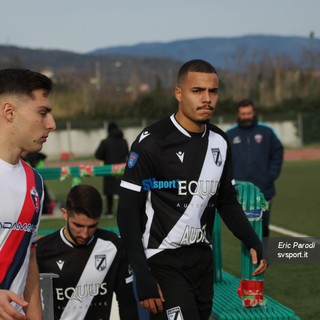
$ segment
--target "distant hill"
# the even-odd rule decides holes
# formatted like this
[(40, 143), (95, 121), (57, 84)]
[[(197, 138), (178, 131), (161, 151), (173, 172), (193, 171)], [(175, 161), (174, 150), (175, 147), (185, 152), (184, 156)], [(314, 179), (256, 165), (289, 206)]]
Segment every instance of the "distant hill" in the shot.
[[(94, 74), (98, 63), (102, 69), (101, 72), (106, 72), (114, 77), (118, 76), (120, 72), (130, 71), (134, 68), (143, 73), (158, 73), (165, 68), (171, 68), (173, 74), (184, 61), (197, 58), (204, 59), (210, 62), (218, 68), (233, 71), (245, 69), (247, 64), (253, 61), (259, 61), (268, 58), (286, 58), (297, 64), (302, 69), (309, 66), (310, 59), (306, 58), (311, 51), (316, 55), (320, 56), (320, 39), (304, 37), (291, 37), (260, 35), (247, 36), (228, 38), (208, 38), (181, 40), (164, 43), (143, 43), (135, 45), (100, 48), (85, 54), (60, 50), (53, 50), (22, 48), (21, 47), (0, 45), (0, 68), (11, 66), (26, 67), (33, 69), (41, 69), (45, 68), (52, 69), (58, 74), (75, 73), (90, 73)], [(122, 68), (117, 67), (120, 60), (122, 64)], [(314, 67), (320, 68), (318, 65)]]
[[(81, 113), (93, 115), (97, 114), (120, 117), (135, 117), (140, 114), (153, 114), (159, 104), (154, 104), (153, 109), (148, 107), (154, 97), (162, 104), (166, 98), (171, 99), (176, 83), (176, 75), (182, 63), (188, 60), (198, 58), (211, 62), (220, 71), (221, 99), (228, 102), (236, 101), (249, 96), (261, 106), (276, 106), (286, 99), (320, 96), (320, 39), (304, 37), (289, 37), (254, 35), (231, 38), (209, 38), (182, 40), (165, 43), (147, 43), (130, 46), (103, 48), (84, 54), (60, 50), (32, 49), (6, 45), (0, 45), (0, 69), (11, 67), (22, 67), (45, 73), (55, 81), (55, 116), (65, 118)], [(158, 95), (163, 95), (164, 99), (158, 99)], [(251, 64), (260, 61), (264, 63)], [(132, 110), (128, 107), (131, 103)], [(163, 110), (169, 106), (169, 102)]]
[(172, 85), (174, 79), (173, 77), (181, 64), (181, 62), (173, 58), (151, 56), (147, 57), (118, 54), (97, 55), (91, 54), (82, 54), (60, 50), (33, 49), (14, 46), (10, 46), (0, 45), (0, 68), (19, 67), (40, 71), (48, 70), (53, 73), (56, 79), (60, 79), (64, 82), (70, 81), (71, 77), (73, 82), (89, 81), (88, 79), (99, 76), (104, 83), (113, 83), (125, 81), (128, 82), (137, 80), (149, 83), (154, 84), (158, 76), (162, 80), (165, 86)]
[(238, 37), (222, 38), (218, 37), (181, 40), (164, 43), (157, 42), (153, 43), (145, 43), (129, 46), (122, 46), (101, 48), (88, 53), (90, 55), (120, 54), (134, 56), (170, 57), (182, 61), (198, 58), (206, 60), (210, 62), (217, 67), (234, 71), (239, 68), (239, 64), (247, 63), (253, 61), (259, 61), (263, 59), (267, 56), (271, 58), (286, 56), (296, 63), (303, 61), (303, 54), (312, 50), (314, 52), (320, 51), (320, 39), (304, 37), (282, 36), (260, 35), (249, 35)]

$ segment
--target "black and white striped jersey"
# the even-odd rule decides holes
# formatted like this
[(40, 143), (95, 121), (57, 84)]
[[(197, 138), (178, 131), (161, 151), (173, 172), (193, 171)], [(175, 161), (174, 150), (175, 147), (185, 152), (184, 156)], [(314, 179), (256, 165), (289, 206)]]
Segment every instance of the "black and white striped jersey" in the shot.
[(222, 208), (225, 203), (237, 205), (231, 164), (230, 151), (225, 133), (213, 124), (206, 125), (203, 133), (197, 134), (186, 131), (175, 119), (173, 115), (146, 128), (137, 138), (132, 146), (125, 172), (120, 187), (139, 193), (145, 193), (145, 208), (142, 220), (143, 224), (142, 228), (143, 232), (142, 239), (144, 249), (147, 258), (167, 249), (173, 249), (188, 245), (210, 245), (215, 209), (220, 206)]
[(76, 247), (66, 239), (62, 229), (37, 241), (37, 259), (40, 273), (54, 273), (59, 275), (59, 278), (53, 279), (54, 313), (54, 318), (57, 319), (79, 320), (84, 319), (96, 320), (101, 319), (105, 320), (109, 319), (113, 292), (116, 292), (121, 318), (122, 319), (138, 320), (137, 306), (133, 291), (133, 279), (126, 255), (121, 244), (121, 239), (115, 234), (106, 230), (97, 229), (93, 237), (86, 246), (80, 247)]

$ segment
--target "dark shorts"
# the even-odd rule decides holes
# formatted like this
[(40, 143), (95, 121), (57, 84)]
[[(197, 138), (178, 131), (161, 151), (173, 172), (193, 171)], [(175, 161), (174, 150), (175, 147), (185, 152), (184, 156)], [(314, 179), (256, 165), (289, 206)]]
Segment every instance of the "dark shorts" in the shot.
[(152, 273), (157, 280), (163, 293), (165, 301), (164, 306), (164, 311), (157, 315), (152, 315), (149, 319), (156, 319), (193, 320), (208, 320), (211, 312), (213, 293), (213, 262), (212, 251), (210, 247), (188, 247), (190, 246), (177, 249), (166, 250), (150, 258), (148, 262)]

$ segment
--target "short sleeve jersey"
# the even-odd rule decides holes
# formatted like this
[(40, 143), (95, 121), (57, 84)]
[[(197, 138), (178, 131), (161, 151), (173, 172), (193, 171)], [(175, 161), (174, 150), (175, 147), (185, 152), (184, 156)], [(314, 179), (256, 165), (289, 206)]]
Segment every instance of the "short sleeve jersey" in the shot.
[[(0, 186), (1, 204), (0, 227), (0, 289), (5, 289), (10, 290), (23, 297), (28, 272), (30, 256), (30, 250), (36, 239), (38, 227), (42, 210), (43, 198), (43, 184), (42, 179), (38, 172), (22, 161), (15, 165), (10, 164), (0, 159)], [(23, 313), (21, 306), (14, 304), (15, 308)]]
[(93, 237), (87, 245), (82, 247), (76, 247), (65, 238), (62, 229), (38, 240), (37, 245), (37, 259), (40, 273), (56, 273), (59, 277), (53, 279), (54, 317), (56, 319), (80, 320), (85, 319), (92, 320), (96, 319), (107, 320), (110, 315), (113, 292), (116, 293), (120, 308), (121, 319), (137, 319), (137, 306), (133, 291), (133, 277), (120, 238), (115, 234), (106, 230), (97, 229)]
[(147, 259), (166, 249), (173, 249), (188, 245), (210, 245), (215, 209), (219, 202), (218, 195), (221, 190), (234, 190), (233, 186), (234, 182), (230, 162), (229, 148), (226, 136), (222, 130), (211, 124), (206, 125), (203, 133), (199, 134), (190, 133), (181, 126), (173, 116), (160, 121), (143, 130), (133, 144), (131, 150), (121, 185), (121, 187), (140, 193), (145, 193), (145, 211), (143, 217), (143, 235), (142, 239)]

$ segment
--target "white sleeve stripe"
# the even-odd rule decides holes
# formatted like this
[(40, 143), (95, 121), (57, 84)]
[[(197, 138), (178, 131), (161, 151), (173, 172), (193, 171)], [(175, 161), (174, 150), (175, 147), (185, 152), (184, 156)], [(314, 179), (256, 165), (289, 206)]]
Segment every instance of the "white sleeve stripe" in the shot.
[(120, 184), (121, 187), (134, 191), (140, 192), (141, 190), (141, 186), (136, 185), (122, 180)]
[(125, 280), (126, 284), (133, 282), (133, 277), (131, 274), (131, 276), (126, 278)]

